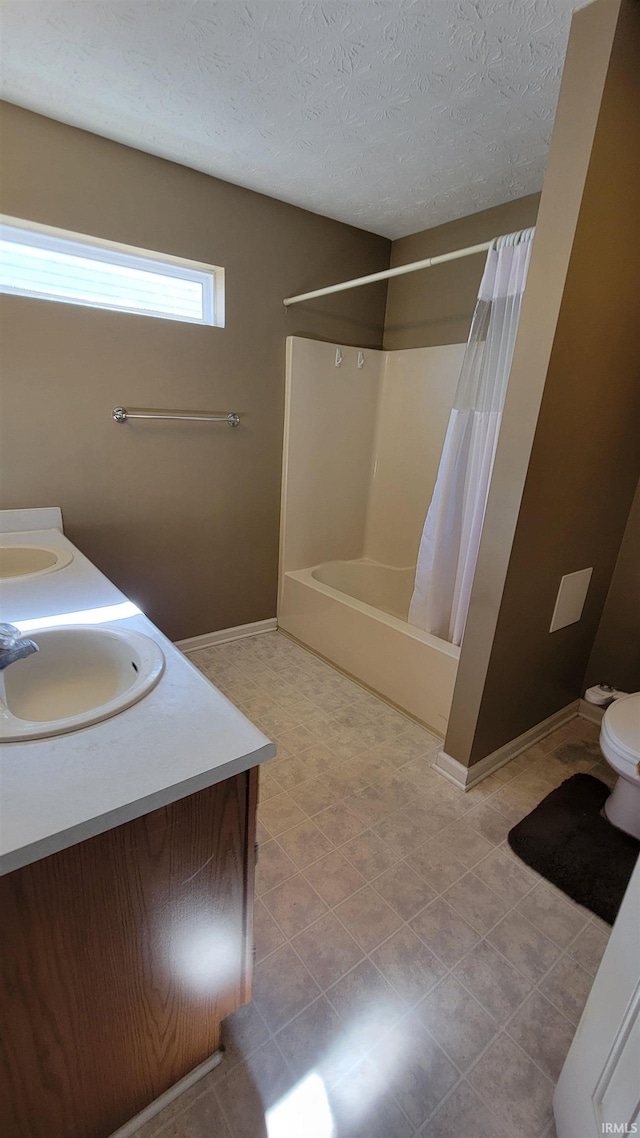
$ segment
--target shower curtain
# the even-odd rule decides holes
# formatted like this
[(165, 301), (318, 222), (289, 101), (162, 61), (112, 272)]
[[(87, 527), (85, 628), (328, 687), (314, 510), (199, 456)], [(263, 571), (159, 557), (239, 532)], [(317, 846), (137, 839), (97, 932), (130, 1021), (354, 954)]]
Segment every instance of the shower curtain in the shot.
[(529, 229), (497, 239), (489, 250), (435, 485), (420, 544), (414, 590), (409, 611), (409, 622), (420, 628), (459, 646), (465, 626), (487, 499), (534, 232)]

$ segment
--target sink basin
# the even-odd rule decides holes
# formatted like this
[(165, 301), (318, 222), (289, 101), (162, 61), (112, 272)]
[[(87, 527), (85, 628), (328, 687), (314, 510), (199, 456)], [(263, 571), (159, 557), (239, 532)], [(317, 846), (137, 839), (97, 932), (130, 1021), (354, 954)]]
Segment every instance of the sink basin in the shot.
[(114, 716), (144, 697), (160, 679), (164, 666), (164, 656), (156, 642), (144, 635), (126, 630), (76, 626), (46, 629), (27, 634), (39, 646), (38, 652), (11, 664), (0, 673), (0, 741), (7, 742), (47, 737), (72, 731)]
[(7, 579), (44, 574), (64, 567), (72, 561), (73, 555), (70, 551), (42, 546), (13, 544), (9, 545), (1, 544), (0, 549), (0, 579)]

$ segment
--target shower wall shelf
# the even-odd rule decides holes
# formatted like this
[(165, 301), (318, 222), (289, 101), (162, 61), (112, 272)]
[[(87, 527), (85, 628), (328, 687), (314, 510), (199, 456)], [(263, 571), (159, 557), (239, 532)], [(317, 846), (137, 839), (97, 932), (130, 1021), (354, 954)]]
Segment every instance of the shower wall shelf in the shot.
[(131, 408), (117, 407), (112, 412), (112, 418), (117, 423), (125, 423), (130, 419), (171, 420), (212, 422), (225, 422), (231, 427), (237, 427), (240, 423), (240, 415), (234, 412), (223, 415), (218, 415), (203, 411), (195, 410), (168, 410), (148, 408)]

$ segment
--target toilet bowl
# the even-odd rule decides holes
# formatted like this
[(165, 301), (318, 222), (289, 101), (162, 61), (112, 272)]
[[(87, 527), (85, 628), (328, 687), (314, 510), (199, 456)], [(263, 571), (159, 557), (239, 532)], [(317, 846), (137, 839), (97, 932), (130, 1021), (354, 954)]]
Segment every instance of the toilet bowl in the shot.
[(599, 741), (602, 754), (618, 776), (616, 784), (604, 807), (605, 815), (613, 825), (640, 840), (640, 692), (616, 700), (608, 707), (603, 717)]

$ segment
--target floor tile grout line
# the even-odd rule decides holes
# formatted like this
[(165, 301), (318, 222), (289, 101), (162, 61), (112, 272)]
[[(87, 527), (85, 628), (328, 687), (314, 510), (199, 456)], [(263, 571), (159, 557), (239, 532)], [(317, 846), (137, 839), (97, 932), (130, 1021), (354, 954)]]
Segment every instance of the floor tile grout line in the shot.
[[(502, 1025), (487, 1046), (478, 1055), (470, 1066), (467, 1073), (470, 1075), (480, 1062), (489, 1049), (497, 1042), (500, 1036), (505, 1036), (508, 1038), (510, 1045), (514, 1046), (525, 1058), (533, 1064), (548, 1084), (553, 1088), (555, 1084), (546, 1073), (541, 1070), (535, 1062), (521, 1046), (507, 1034)], [(485, 1097), (486, 1091), (483, 1086), (482, 1089), (469, 1081), (469, 1084), (484, 1104), (498, 1119), (504, 1127), (509, 1120), (503, 1120), (501, 1116), (493, 1108), (490, 1101)], [(542, 1126), (542, 1133), (548, 1125), (548, 1122), (544, 1122)]]
[[(366, 952), (358, 943), (358, 947), (362, 953), (361, 958), (353, 965), (337, 978), (326, 988), (321, 988), (318, 982), (308, 968), (298, 952), (296, 947), (287, 937), (287, 942), (293, 950), (300, 961), (320, 989), (319, 994), (279, 1028), (278, 1031), (282, 1030), (296, 1019), (301, 1014), (305, 1011), (322, 996), (327, 998), (331, 1006), (341, 1020), (343, 1019), (338, 1010), (332, 1002), (328, 992), (359, 967), (365, 960), (369, 961), (384, 981), (389, 985), (405, 1006), (405, 1009), (400, 1019), (414, 1010), (420, 1001), (408, 1005), (405, 1000), (397, 990), (392, 983), (382, 972), (376, 963), (372, 958), (373, 953), (377, 952), (380, 947), (394, 936), (400, 930), (398, 929), (379, 944), (377, 944), (370, 952)], [(433, 990), (433, 989), (444, 977), (444, 975), (435, 979), (433, 983), (425, 992), (421, 1000)], [(335, 914), (345, 930), (349, 932), (337, 914)], [(314, 922), (301, 931), (306, 931), (313, 926)], [(269, 956), (274, 955), (279, 949), (275, 949)], [(444, 963), (440, 958), (436, 957), (443, 965)], [(449, 971), (448, 967), (444, 965), (447, 972)], [(285, 947), (280, 944), (279, 948)]]
[(555, 1009), (569, 1021), (576, 1031), (582, 1012), (575, 1021), (559, 1006), (549, 994), (541, 989), (540, 985), (548, 976), (550, 972), (560, 964), (563, 959), (567, 958), (570, 960), (585, 972), (592, 984), (593, 984), (594, 977), (584, 969), (582, 969), (578, 962), (574, 961), (572, 957), (569, 957), (565, 949), (560, 954), (554, 963), (540, 979), (536, 984), (535, 988)]
[[(536, 1061), (522, 1045), (509, 1034), (509, 1030), (509, 1026), (532, 996), (536, 992), (548, 1001), (568, 1022), (575, 1031), (579, 1020), (575, 1023), (555, 1002), (540, 988), (540, 984), (545, 980), (548, 975), (567, 953), (561, 951), (559, 956), (544, 974), (535, 983), (531, 981), (521, 973), (524, 979), (528, 980), (532, 985), (531, 989), (523, 999), (513, 1010), (505, 1020), (501, 1022), (496, 1020), (497, 1026), (497, 1030), (493, 1038), (474, 1059), (468, 1070), (475, 1066), (484, 1053), (493, 1043), (499, 1034), (508, 1034), (510, 1038), (548, 1080), (550, 1077), (539, 1065)], [(454, 969), (467, 957), (463, 957), (451, 970), (453, 976), (465, 989), (492, 1017), (495, 1021), (495, 1017), (482, 1002), (469, 988), (460, 977), (456, 975)], [(495, 951), (508, 963), (511, 963), (505, 956), (496, 949)], [(512, 967), (517, 967), (512, 964)]]
[[(553, 964), (545, 971), (542, 978), (556, 965), (561, 956), (565, 955), (565, 949), (549, 936), (540, 929), (536, 924), (517, 910), (521, 900), (525, 900), (535, 888), (535, 886), (525, 894), (508, 913), (489, 930), (484, 939), (488, 939), (491, 934), (511, 913), (515, 912), (540, 935), (548, 941), (551, 945), (559, 950), (558, 955), (554, 960)], [(492, 948), (508, 963), (519, 972), (522, 976), (533, 984), (537, 984), (539, 981), (532, 981), (530, 977), (526, 975), (518, 965), (511, 961), (501, 949), (490, 942)]]
[[(432, 898), (420, 909), (408, 920), (402, 917), (401, 914), (397, 913), (397, 910), (393, 909), (393, 906), (388, 903), (375, 889), (375, 881), (387, 871), (384, 871), (374, 879), (370, 880), (365, 880), (364, 885), (360, 886), (355, 890), (347, 897), (340, 901), (337, 905), (333, 906), (327, 906), (327, 911), (334, 913), (343, 925), (348, 933), (350, 931), (341, 919), (339, 914), (335, 911), (346, 901), (349, 900), (354, 896), (361, 892), (366, 888), (369, 887), (373, 888), (377, 895), (385, 904), (387, 904), (398, 917), (402, 925), (409, 926), (411, 922), (415, 920), (417, 916), (424, 912), (433, 902), (439, 898), (443, 899), (448, 905), (449, 903), (444, 896), (444, 893), (439, 893), (432, 885), (432, 887), (436, 893), (436, 897)], [(286, 882), (291, 880), (293, 876), (297, 876), (297, 874), (291, 875), (278, 885), (273, 887), (273, 889), (267, 892), (260, 895), (258, 899), (264, 903), (268, 910), (269, 914), (276, 923), (277, 924), (277, 920), (269, 908), (265, 901), (265, 897), (268, 896), (268, 892), (272, 892), (276, 889), (281, 887), (279, 886), (286, 884)], [(292, 936), (296, 936), (305, 931), (306, 931), (321, 919), (321, 916), (311, 921), (306, 925), (297, 930), (295, 934), (292, 934)], [(389, 936), (384, 938), (372, 951), (376, 951), (380, 947), (399, 930), (394, 930)], [(471, 926), (481, 939), (485, 939), (482, 933), (471, 925)], [(293, 939), (279, 926), (278, 926), (286, 937), (289, 939)], [(455, 906), (451, 906), (457, 914), (457, 915), (462, 917), (463, 920), (467, 920), (455, 909)], [(504, 918), (507, 914), (513, 910), (510, 907), (500, 920)], [(304, 870), (299, 871), (304, 877)], [(495, 926), (494, 924), (489, 931), (492, 931)], [(428, 948), (430, 946), (423, 941)], [(310, 882), (307, 883), (313, 888)], [(336, 848), (340, 851), (340, 847)], [(389, 867), (394, 869), (394, 866)], [(461, 875), (466, 877), (466, 874)], [(397, 861), (396, 865), (400, 863)], [(352, 932), (349, 934), (353, 936)], [(528, 895), (527, 893), (522, 896)], [(329, 856), (328, 854), (323, 856)], [(323, 860), (321, 858), (317, 860)], [(311, 864), (317, 864), (316, 862)], [(461, 880), (462, 878), (456, 879)], [(516, 904), (520, 903), (518, 901)], [(514, 906), (512, 908), (515, 908), (515, 904)], [(498, 921), (496, 924), (500, 923)], [(467, 921), (469, 924), (471, 923)], [(535, 886), (531, 887), (534, 888)]]
[[(491, 803), (491, 799), (497, 794), (498, 794), (503, 787), (498, 787), (492, 794), (487, 796), (478, 803), (471, 803), (467, 811), (464, 811), (462, 815), (460, 815), (460, 820), (463, 820), (465, 816), (481, 805), (486, 805), (494, 809)], [(283, 787), (281, 792), (286, 794), (291, 798), (291, 791), (294, 790), (308, 782), (313, 778), (319, 777), (321, 776), (315, 775), (308, 779), (303, 779), (300, 783), (288, 788)], [(421, 758), (426, 758), (428, 754), (424, 754), (413, 759), (409, 759), (406, 763), (402, 764), (398, 767), (390, 767), (389, 774), (390, 774), (396, 771), (402, 771), (403, 767), (417, 761)], [(385, 820), (385, 818), (402, 811), (403, 807), (401, 806), (394, 810), (390, 811), (389, 815), (384, 815), (386, 816), (375, 823), (380, 825), (380, 822)], [(454, 822), (444, 824), (446, 825), (440, 828), (440, 831), (436, 831), (430, 838), (425, 839), (425, 843), (438, 835), (436, 834), (449, 825), (454, 825), (456, 820), (452, 821)], [(372, 782), (364, 785), (360, 790), (365, 790), (376, 786), (376, 782)], [(318, 814), (322, 813), (324, 809), (328, 809), (330, 807), (325, 807), (311, 815), (306, 815), (313, 820)], [(351, 797), (353, 793), (358, 793), (359, 789), (354, 792), (349, 792), (340, 796), (342, 798), (346, 798)], [(498, 813), (500, 817), (505, 818), (505, 821), (512, 821), (501, 813), (498, 808)], [(428, 790), (422, 793), (427, 797), (431, 794)], [(340, 765), (342, 766), (344, 762), (348, 762), (350, 760), (339, 760)], [(269, 801), (278, 795), (274, 795), (265, 801)], [(272, 834), (271, 837), (276, 837), (281, 836), (278, 834)], [(280, 832), (280, 834), (289, 832), (286, 830)], [(483, 836), (480, 830), (475, 830), (482, 836)], [(300, 807), (305, 814), (304, 808)], [(277, 776), (273, 776), (277, 780)], [(472, 828), (476, 828), (472, 824)], [(360, 752), (362, 755), (364, 752)], [(519, 777), (517, 774), (515, 777)], [(265, 825), (264, 821), (262, 825)], [(408, 854), (403, 856), (409, 856)], [(295, 799), (293, 799), (294, 803)]]
[[(232, 1138), (248, 1138), (248, 1136), (242, 1134), (238, 1134), (229, 1117), (224, 1108), (224, 1104), (221, 1097), (217, 1092), (218, 1082), (212, 1084), (212, 1089), (218, 1105), (221, 1111)], [(260, 1047), (270, 1043), (275, 1047), (277, 1052), (285, 1066), (289, 1071), (291, 1069), (279, 1046), (277, 1041), (274, 1036), (270, 1036), (267, 1040), (264, 1040)], [(220, 1081), (223, 1081), (236, 1068), (232, 1067), (227, 1075), (223, 1075)], [(260, 1048), (258, 1047), (250, 1054), (255, 1055)], [(267, 1110), (264, 1111), (266, 1116)]]
[[(278, 1046), (278, 1050), (288, 1070), (295, 1076), (295, 1071), (279, 1046), (277, 1036), (288, 1028), (299, 1016), (304, 1014), (323, 998), (327, 998), (327, 992), (321, 991), (305, 1007), (300, 1010), (290, 1019), (280, 1026), (274, 1031), (265, 1023), (268, 1033), (267, 1038), (252, 1051), (247, 1054), (247, 1059), (256, 1054), (256, 1051), (269, 1042), (273, 1042)], [(360, 1052), (355, 1055), (353, 1064), (350, 1064), (347, 1072), (335, 1082), (339, 1082), (370, 1054), (369, 1050), (364, 1052)], [(334, 1014), (337, 1015), (339, 1020), (344, 1023), (337, 1010), (329, 999), (328, 1001), (329, 1005)]]
[[(389, 769), (383, 773), (382, 777), (400, 772), (406, 767), (422, 759), (427, 759), (432, 752), (427, 751), (406, 760), (406, 762), (396, 766), (389, 764)], [(362, 759), (371, 748), (367, 748), (360, 752), (357, 752), (348, 759), (338, 759), (333, 762), (327, 774), (331, 774), (331, 768), (335, 766), (340, 772), (344, 766), (355, 760)], [(282, 792), (288, 794), (316, 778), (321, 777), (321, 774), (315, 774), (288, 787), (282, 786)], [(376, 780), (366, 783), (352, 791), (343, 792), (340, 797), (349, 797), (353, 794), (368, 789), (377, 785)], [(278, 776), (270, 771), (270, 767), (266, 767), (265, 772), (278, 781)], [(417, 785), (416, 789), (421, 796), (430, 796), (430, 791), (421, 791)], [(470, 803), (469, 808), (463, 814), (469, 813), (474, 807), (475, 803)], [(296, 758), (296, 755), (287, 756), (281, 756), (286, 760), (290, 758)], [(277, 763), (279, 755), (270, 762)], [(316, 745), (326, 745), (329, 750), (331, 745), (319, 743)], [(310, 751), (311, 747), (305, 749)], [(430, 768), (432, 764), (427, 764)]]
[[(290, 874), (288, 878), (283, 879), (283, 881), (272, 887), (273, 888), (260, 894), (260, 899), (264, 900), (265, 896), (274, 889), (278, 888), (288, 880), (299, 873), (305, 876), (305, 870), (309, 869), (320, 861), (325, 857), (330, 856), (330, 853), (337, 851), (343, 855), (350, 865), (351, 865), (363, 876), (360, 869), (353, 861), (349, 859), (349, 855), (344, 851), (344, 847), (349, 844), (349, 842), (356, 839), (347, 839), (347, 841), (340, 846), (334, 846), (332, 851), (324, 854), (307, 865), (303, 867), (296, 867), (296, 871), (294, 874)], [(426, 884), (436, 893), (436, 897), (439, 896), (446, 900), (446, 893), (457, 883), (470, 873), (474, 872), (476, 868), (480, 866), (486, 860), (493, 855), (496, 851), (500, 849), (500, 846), (495, 846), (488, 854), (484, 855), (476, 862), (472, 863), (470, 867), (465, 867), (465, 871), (457, 878), (446, 886), (444, 890), (438, 889), (433, 883), (428, 881), (426, 878), (422, 878)], [(544, 883), (545, 879), (541, 877), (538, 879), (533, 878), (531, 886), (511, 905), (508, 907), (506, 911), (499, 920), (495, 922), (493, 926), (484, 934), (479, 929), (473, 929), (483, 938), (489, 935), (500, 921), (505, 919), (508, 914), (518, 907), (523, 900), (536, 888), (543, 882)], [(391, 869), (398, 865), (412, 856), (412, 852), (414, 853), (423, 847), (419, 846), (413, 851), (404, 856), (398, 856), (396, 862), (388, 868)], [(373, 878), (365, 879), (365, 885), (369, 885), (375, 889), (375, 882), (389, 870), (383, 870)], [(505, 897), (504, 899), (498, 892), (485, 882), (483, 882), (495, 895), (497, 899), (507, 904)], [(432, 898), (430, 901), (413, 915), (411, 921), (433, 902), (437, 898)], [(532, 922), (522, 914), (524, 920), (526, 920), (536, 928), (538, 932), (545, 936), (547, 935)], [(370, 826), (369, 828), (364, 830), (358, 835), (355, 837), (360, 837), (369, 832), (374, 832)], [(463, 919), (467, 920), (462, 913), (459, 912), (455, 905), (451, 905), (454, 909)], [(355, 890), (348, 896), (352, 896), (366, 886), (360, 886), (359, 889)], [(438, 835), (437, 834), (422, 845), (428, 844), (429, 841), (436, 840)], [(583, 925), (576, 935), (576, 937), (583, 931), (585, 926)], [(398, 915), (404, 923), (408, 923), (399, 913)], [(552, 943), (557, 944), (557, 942), (553, 941), (553, 938), (547, 937)], [(338, 906), (327, 906), (330, 910)], [(270, 840), (275, 840), (277, 843), (277, 836)], [(310, 882), (307, 883), (313, 888)], [(301, 928), (299, 932), (304, 931)], [(338, 903), (342, 905), (342, 901)], [(447, 901), (447, 905), (451, 902)], [(446, 830), (446, 827), (442, 828)], [(385, 898), (381, 899), (385, 901)], [(558, 946), (562, 948), (564, 946)], [(346, 898), (342, 900), (348, 899)]]
[[(560, 950), (558, 956), (544, 973), (534, 982), (524, 973), (498, 949), (487, 939), (491, 933), (497, 926), (508, 915), (516, 909), (520, 902), (518, 901), (512, 908), (508, 910), (506, 914), (490, 928), (486, 934), (479, 934), (479, 939), (473, 947), (471, 948), (451, 966), (447, 966), (449, 971), (454, 977), (476, 1001), (480, 1003), (483, 1008), (495, 1019), (495, 1017), (476, 995), (473, 993), (459, 976), (455, 974), (455, 970), (477, 947), (483, 941), (487, 941), (490, 947), (528, 983), (531, 985), (531, 989), (502, 1025), (502, 1028), (513, 1019), (518, 1012), (536, 989), (552, 1004), (552, 1006), (571, 1022), (571, 1020), (562, 1009), (558, 1007), (550, 997), (540, 989), (540, 984), (546, 979), (549, 974), (567, 954), (567, 950), (549, 938), (548, 939)], [(530, 920), (529, 923), (539, 932), (542, 932)], [(580, 968), (579, 962), (574, 961)], [(580, 931), (584, 931), (585, 924)], [(430, 947), (425, 941), (426, 947)], [(582, 968), (583, 971), (587, 972), (587, 970)], [(588, 972), (587, 975), (592, 976)], [(574, 958), (570, 957), (571, 961)], [(529, 896), (528, 893), (524, 895)], [(473, 930), (477, 932), (479, 930)], [(547, 935), (543, 933), (542, 935)]]
[[(352, 752), (351, 756), (328, 759), (328, 774), (332, 769), (339, 770), (352, 761), (368, 758), (370, 752), (383, 748), (392, 749), (394, 743), (403, 743), (403, 735), (397, 735), (394, 739), (378, 744), (378, 747), (363, 747)], [(386, 760), (388, 768), (381, 777), (402, 772), (405, 767), (411, 766), (421, 759), (428, 760), (434, 753), (434, 749), (425, 747), (402, 762), (395, 762)], [(279, 759), (285, 760), (304, 757), (304, 751), (309, 751), (316, 747), (325, 747), (329, 752), (331, 749), (331, 740), (319, 740), (291, 753), (285, 752), (270, 761), (275, 767)], [(468, 812), (480, 806), (493, 806), (492, 800), (509, 783), (503, 783), (481, 799), (469, 799)], [(432, 761), (425, 761), (425, 767), (436, 772), (433, 787), (440, 789), (437, 779), (437, 770)], [(296, 784), (289, 789), (295, 789), (295, 785), (301, 785), (316, 776), (311, 774), (308, 778), (301, 778), (300, 784)], [(377, 783), (375, 779), (362, 785), (362, 789)], [(265, 768), (266, 772), (272, 773), (272, 766)], [(465, 795), (465, 791), (459, 790), (460, 794)], [(278, 774), (273, 774), (273, 778), (278, 778)]]
[[(450, 905), (450, 902), (448, 902), (445, 895), (448, 890), (459, 881), (461, 880), (471, 872), (473, 872), (473, 868), (477, 865), (481, 864), (482, 861), (491, 856), (491, 854), (496, 851), (492, 851), (483, 857), (479, 862), (474, 864), (470, 869), (466, 869), (464, 873), (458, 878), (453, 882), (448, 885), (445, 889), (441, 891), (436, 888), (435, 885), (431, 884), (425, 880), (425, 884), (429, 886), (435, 893), (435, 897), (431, 898), (423, 907), (416, 911), (416, 912), (408, 921), (404, 918), (394, 909), (391, 904), (390, 907), (398, 917), (401, 921), (403, 926), (408, 926), (436, 900), (439, 898), (445, 901), (446, 904)], [(481, 940), (486, 939), (495, 928), (503, 920), (512, 912), (517, 909), (518, 905), (539, 885), (538, 881), (534, 880), (530, 886), (518, 899), (513, 905), (509, 906), (506, 911), (490, 928), (485, 934), (482, 933), (476, 928), (458, 911), (454, 905), (449, 906), (456, 912), (456, 914), (469, 923), (473, 930), (478, 936)], [(271, 911), (266, 903), (265, 899), (269, 892), (272, 892), (276, 889), (281, 887), (279, 886), (286, 884), (286, 882), (291, 880), (293, 876), (296, 876), (298, 872), (303, 876), (312, 889), (313, 885), (308, 880), (305, 875), (304, 869), (298, 869), (296, 873), (292, 874), (277, 885), (271, 890), (266, 891), (259, 895), (258, 899), (262, 901), (265, 905), (269, 914), (276, 924), (287, 940), (292, 939), (278, 923), (277, 920)], [(353, 896), (360, 892), (367, 886), (371, 886), (386, 904), (389, 904), (377, 891), (375, 888), (375, 881), (379, 879), (387, 870), (383, 871), (374, 878), (369, 880), (365, 880), (365, 885), (360, 886), (345, 898), (339, 902), (334, 906), (327, 905), (327, 911), (331, 912), (335, 912), (336, 909), (347, 900), (348, 900)], [(320, 917), (316, 918), (307, 925), (299, 929), (293, 936), (299, 935), (301, 933), (305, 931), (322, 918)], [(377, 951), (386, 941), (396, 934), (397, 930), (396, 930), (381, 941), (376, 947), (373, 951)], [(326, 856), (331, 856), (328, 854), (323, 855), (314, 862), (313, 862), (304, 868), (308, 869), (312, 867), (310, 866), (317, 864), (317, 862), (322, 860)], [(341, 852), (347, 861), (349, 861), (348, 857), (349, 856), (343, 853), (343, 847), (333, 847), (337, 852)], [(336, 915), (347, 932), (351, 932), (340, 918), (339, 914), (336, 913)], [(401, 858), (389, 868), (393, 868), (401, 863), (405, 859)], [(537, 930), (535, 931), (541, 932), (542, 930), (538, 929), (531, 921), (527, 921)], [(504, 900), (494, 890), (493, 890), (498, 900)], [(353, 862), (349, 862), (354, 868), (358, 868)], [(423, 942), (427, 948), (431, 948), (424, 940)], [(327, 904), (321, 896), (320, 898), (324, 904)], [(272, 953), (270, 953), (262, 959), (266, 959)], [(546, 938), (551, 940), (551, 943), (556, 944), (551, 938)], [(528, 918), (524, 918), (522, 919), (528, 920)], [(277, 949), (272, 950), (277, 952)], [(542, 933), (543, 936), (547, 934)], [(422, 940), (421, 936), (418, 938)], [(508, 963), (512, 963), (511, 962), (507, 960)], [(497, 849), (500, 847), (494, 847)], [(491, 888), (488, 885), (487, 888)], [(318, 892), (314, 889), (314, 892)], [(504, 959), (508, 959), (505, 956)], [(521, 971), (518, 968), (517, 971)], [(429, 949), (432, 951), (434, 949)], [(435, 955), (437, 956), (437, 952)], [(511, 965), (515, 967), (515, 965)]]
[[(430, 1123), (441, 1109), (453, 1095), (460, 1085), (464, 1083), (469, 1086), (473, 1093), (477, 1093), (467, 1079), (464, 1072), (454, 1085), (440, 1101), (428, 1117), (424, 1121), (421, 1125), (420, 1130)], [(488, 1108), (491, 1115), (501, 1127), (504, 1131), (504, 1127), (498, 1114), (492, 1108)], [(458, 1138), (465, 1138), (461, 1134)], [(487, 1105), (481, 1100), (485, 1106)]]
[[(470, 807), (470, 810), (459, 816), (459, 817), (445, 823), (440, 828), (429, 835), (419, 844), (407, 852), (398, 855), (398, 860), (403, 860), (415, 853), (429, 843), (434, 840), (451, 826), (454, 826), (463, 821), (466, 816), (474, 807)], [(269, 833), (272, 839), (278, 840), (285, 834), (302, 824), (301, 822), (297, 822), (283, 830), (273, 833), (269, 831), (268, 826), (260, 816), (260, 811), (258, 811), (258, 819)], [(351, 797), (351, 794), (345, 794), (329, 806), (328, 807), (324, 807), (313, 815), (305, 815), (309, 820), (313, 821), (323, 812), (341, 804), (344, 799)], [(395, 814), (401, 814), (404, 806), (400, 806), (381, 819), (376, 821), (374, 825), (379, 825)], [(370, 824), (368, 825), (361, 819), (358, 820), (363, 821), (364, 830), (360, 832), (362, 833), (368, 830), (373, 830), (374, 826)], [(287, 794), (288, 797), (291, 797), (290, 791), (283, 789), (282, 793)], [(481, 837), (484, 837), (480, 831), (476, 831), (474, 827), (470, 827)], [(272, 801), (274, 797), (279, 797), (279, 795), (274, 795), (265, 801), (267, 802)], [(364, 790), (376, 784), (367, 784), (367, 786), (360, 788)], [(495, 845), (490, 839), (484, 838), (484, 840), (489, 842), (490, 844)], [(486, 854), (482, 858), (478, 859), (478, 862), (490, 855)], [(320, 829), (323, 834), (324, 832), (317, 823), (315, 823), (318, 829)], [(347, 844), (351, 839), (347, 839), (342, 845)], [(341, 848), (335, 842), (334, 843), (335, 848)], [(297, 805), (294, 798), (291, 800)], [(298, 787), (292, 787), (293, 791)], [(334, 839), (328, 838), (331, 842)], [(344, 805), (349, 805), (345, 801)], [(298, 807), (303, 810), (305, 808), (300, 807)], [(361, 835), (355, 835), (356, 838)], [(428, 795), (424, 795), (424, 797), (428, 797)], [(388, 845), (390, 843), (384, 843)], [(315, 860), (321, 860), (319, 858)], [(474, 865), (479, 863), (473, 863)]]
[[(528, 977), (503, 953), (490, 942), (489, 943), (488, 938), (495, 929), (508, 915), (516, 909), (520, 903), (519, 900), (500, 920), (495, 922), (493, 926), (488, 930), (486, 934), (479, 934), (481, 940), (486, 940), (489, 944), (492, 949), (509, 965), (521, 976), (534, 987), (536, 987), (545, 979), (549, 972), (553, 970), (559, 962), (562, 957), (566, 955), (566, 949), (551, 938), (547, 936), (547, 939), (559, 949), (559, 955), (545, 972), (539, 979), (538, 981), (531, 981), (529, 977)], [(455, 967), (458, 967), (460, 963), (467, 958), (474, 949), (478, 946), (476, 945), (467, 952), (457, 963)], [(532, 921), (527, 922), (532, 925), (537, 931), (542, 933), (543, 936), (546, 936)], [(525, 896), (530, 895), (528, 894), (534, 890), (532, 888)], [(586, 927), (583, 924), (582, 928)], [(527, 920), (529, 918), (523, 918)], [(583, 971), (587, 971), (584, 968)], [(525, 1003), (524, 999), (522, 1002)], [(579, 962), (574, 962), (577, 964)], [(554, 1002), (550, 1000), (549, 1002)]]
[[(416, 933), (418, 937), (429, 951), (433, 953), (437, 960), (442, 964), (445, 969), (445, 973), (434, 981), (425, 991), (418, 1001), (416, 1001), (407, 1007), (407, 1014), (411, 1011), (415, 1010), (418, 1006), (435, 987), (445, 979), (446, 975), (452, 975), (453, 977), (467, 992), (495, 1021), (497, 1025), (497, 1032), (501, 1031), (501, 1026), (503, 1026), (478, 998), (464, 983), (455, 973), (454, 971), (473, 950), (484, 940), (486, 940), (491, 931), (501, 922), (499, 920), (489, 931), (484, 937), (477, 929), (474, 929), (479, 938), (471, 949), (461, 957), (452, 965), (446, 964), (433, 948)], [(368, 959), (382, 977), (385, 982), (389, 984), (403, 1002), (406, 1003), (404, 998), (395, 986), (392, 981), (387, 978), (381, 971), (376, 963), (376, 961), (372, 959), (374, 953), (378, 952), (381, 947), (395, 936), (397, 935), (401, 928), (406, 927), (413, 931), (410, 928), (410, 921), (404, 921), (398, 913), (398, 916), (401, 921), (401, 925), (376, 945), (368, 952), (364, 950), (360, 944), (356, 941), (357, 946), (363, 954), (359, 961), (330, 984), (328, 988), (321, 988), (318, 982), (311, 972), (310, 974), (320, 989), (320, 994), (328, 997), (332, 1007), (334, 1007), (328, 995), (329, 989), (333, 987), (358, 967), (362, 963), (364, 959)], [(278, 923), (275, 917), (271, 913), (268, 909), (270, 915), (285, 938), (285, 943), (288, 943), (294, 951), (305, 968), (309, 973), (309, 970), (297, 951), (296, 947), (292, 942), (294, 938), (303, 932), (307, 931), (322, 919), (322, 917), (317, 918), (308, 925), (296, 933), (293, 937), (289, 937), (284, 931)], [(532, 985), (531, 989), (524, 998), (509, 1018), (509, 1021), (524, 1004), (530, 996), (536, 985), (527, 977), (507, 958), (492, 945), (490, 945), (505, 961), (507, 964), (511, 965), (526, 982)], [(353, 935), (342, 920), (339, 914), (335, 910), (335, 908), (328, 908), (327, 911), (333, 913), (334, 915), (345, 930), (354, 940)], [(284, 1026), (288, 1026), (295, 1018), (309, 1007), (312, 1003), (316, 1002), (319, 996), (316, 996), (306, 1007), (298, 1011)], [(269, 957), (275, 954), (283, 945), (281, 945), (265, 956), (260, 962), (261, 963)], [(508, 913), (513, 911), (519, 903), (519, 901), (506, 912), (500, 920), (504, 919), (508, 914)], [(561, 958), (565, 954), (561, 951), (559, 956), (548, 971), (550, 971)], [(425, 911), (432, 902), (430, 902), (422, 908), (416, 916)], [(541, 980), (547, 975), (546, 971)], [(411, 920), (411, 921), (415, 920), (415, 915)], [(357, 889), (356, 893), (362, 891)], [(442, 893), (438, 896), (442, 897)], [(278, 1030), (282, 1030), (281, 1026)], [(532, 888), (535, 888), (535, 884)], [(552, 1003), (551, 999), (549, 1002)]]
[[(555, 1080), (542, 1068), (538, 1062), (509, 1031), (509, 1022), (503, 1026), (503, 1033), (507, 1035), (510, 1041), (514, 1043), (529, 1059), (541, 1074), (555, 1086), (557, 1080)], [(569, 1021), (572, 1027), (576, 1026)]]
[(597, 972), (604, 950), (599, 959), (595, 972), (585, 966), (582, 962), (572, 955), (570, 951), (577, 941), (584, 933), (587, 928), (591, 926), (597, 928), (599, 927), (593, 923), (594, 914), (590, 913), (589, 918), (586, 923), (576, 934), (572, 941), (566, 946), (565, 951), (579, 965), (594, 978)]
[(227, 1114), (224, 1108), (224, 1105), (214, 1086), (213, 1091), (216, 1102), (221, 1112), (231, 1138), (239, 1138), (231, 1124)]

